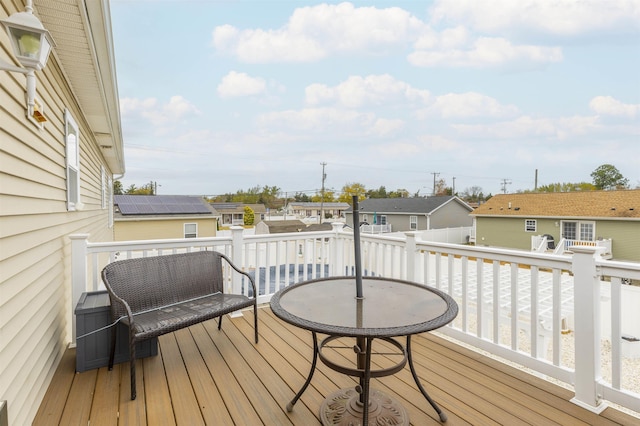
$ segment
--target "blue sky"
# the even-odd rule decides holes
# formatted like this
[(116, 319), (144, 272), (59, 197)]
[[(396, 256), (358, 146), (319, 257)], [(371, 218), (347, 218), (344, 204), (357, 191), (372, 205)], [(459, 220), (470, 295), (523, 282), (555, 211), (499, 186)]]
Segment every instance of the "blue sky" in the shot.
[(634, 187), (640, 186), (640, 0), (484, 0), (314, 2), (310, 1), (110, 0), (127, 173), (122, 180), (125, 187), (156, 181), (161, 194), (217, 195), (266, 185), (279, 187), (283, 193), (315, 193), (321, 186), (323, 161), (326, 175), (325, 187), (339, 192), (345, 184), (359, 182), (369, 189), (407, 189), (410, 193), (431, 194), (434, 174), (459, 192), (474, 186), (493, 194), (502, 192), (505, 180), (507, 193), (534, 188), (537, 169), (539, 185), (561, 182), (591, 182), (590, 173), (603, 163), (614, 164)]

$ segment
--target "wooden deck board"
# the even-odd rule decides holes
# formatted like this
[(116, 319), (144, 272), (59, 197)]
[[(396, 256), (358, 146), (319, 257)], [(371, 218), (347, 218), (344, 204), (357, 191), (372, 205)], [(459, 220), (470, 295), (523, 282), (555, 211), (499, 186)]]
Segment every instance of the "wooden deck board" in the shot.
[[(355, 385), (356, 379), (336, 372), (319, 362), (311, 384), (289, 414), (285, 408), (308, 377), (312, 353), (311, 333), (282, 322), (267, 308), (260, 308), (260, 343), (253, 343), (253, 317), (250, 311), (237, 318), (225, 318), (221, 331), (214, 320), (160, 337), (158, 356), (137, 360), (138, 399), (130, 401), (129, 363), (117, 364), (111, 372), (104, 368), (75, 374), (75, 352), (72, 348), (65, 353), (33, 423), (37, 426), (54, 424), (147, 425), (201, 424), (210, 425), (319, 425), (319, 408), (326, 397), (337, 390)], [(447, 425), (551, 425), (614, 425), (640, 424), (640, 419), (611, 408), (597, 415), (570, 402), (571, 391), (433, 334), (412, 337), (414, 361), (418, 375), (429, 393), (448, 415)], [(435, 412), (418, 390), (407, 366), (395, 375), (372, 379), (372, 386), (394, 397), (406, 408), (413, 426), (440, 425)], [(327, 354), (346, 363), (354, 361), (353, 351), (346, 349), (328, 349)], [(397, 362), (397, 355), (382, 354), (374, 357), (375, 368), (386, 368)], [(378, 340), (383, 353), (387, 344)]]

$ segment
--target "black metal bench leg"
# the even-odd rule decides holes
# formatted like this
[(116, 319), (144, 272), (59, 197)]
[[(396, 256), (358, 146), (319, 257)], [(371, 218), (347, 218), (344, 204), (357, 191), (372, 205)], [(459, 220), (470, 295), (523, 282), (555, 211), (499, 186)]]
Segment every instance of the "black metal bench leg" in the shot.
[(441, 422), (447, 422), (447, 417), (446, 415), (429, 395), (422, 385), (418, 377), (414, 367), (412, 358), (411, 341), (411, 337), (409, 334), (407, 337), (407, 352), (410, 369), (417, 386), (423, 395), (435, 410), (439, 416)]
[(297, 402), (304, 392), (310, 383), (314, 374), (316, 367), (318, 355), (318, 349), (317, 336), (315, 332), (312, 332), (313, 340), (314, 351), (312, 364), (310, 372), (306, 381), (302, 387), (298, 392), (294, 398), (287, 404), (286, 408), (288, 412), (291, 412), (295, 403)]
[(223, 315), (222, 315), (218, 317), (218, 330), (221, 330)]

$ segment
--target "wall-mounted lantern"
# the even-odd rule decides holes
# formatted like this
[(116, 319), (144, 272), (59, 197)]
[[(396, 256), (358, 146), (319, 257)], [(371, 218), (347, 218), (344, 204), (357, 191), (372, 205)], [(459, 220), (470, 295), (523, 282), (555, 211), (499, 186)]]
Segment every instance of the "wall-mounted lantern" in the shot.
[(50, 34), (44, 27), (38, 18), (33, 13), (32, 0), (28, 0), (24, 12), (15, 13), (7, 18), (0, 21), (5, 28), (9, 36), (14, 54), (16, 58), (24, 68), (14, 66), (0, 59), (0, 69), (12, 72), (19, 72), (26, 75), (26, 87), (27, 117), (38, 123), (43, 123), (47, 120), (43, 113), (41, 105), (35, 100), (36, 88), (35, 70), (42, 70), (45, 66), (52, 48), (55, 44)]

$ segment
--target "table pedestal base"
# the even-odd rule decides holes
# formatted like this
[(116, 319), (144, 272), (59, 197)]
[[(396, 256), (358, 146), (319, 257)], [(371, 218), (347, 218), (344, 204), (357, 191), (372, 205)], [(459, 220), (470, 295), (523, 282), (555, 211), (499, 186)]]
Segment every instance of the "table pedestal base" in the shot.
[[(320, 407), (320, 419), (323, 425), (328, 426), (345, 425), (361, 425), (363, 417), (363, 405), (360, 401), (360, 395), (354, 387), (337, 391), (328, 396)], [(399, 402), (379, 390), (371, 389), (369, 396), (368, 425), (363, 426), (386, 424), (384, 425), (398, 425), (409, 426), (409, 417), (406, 411)]]

